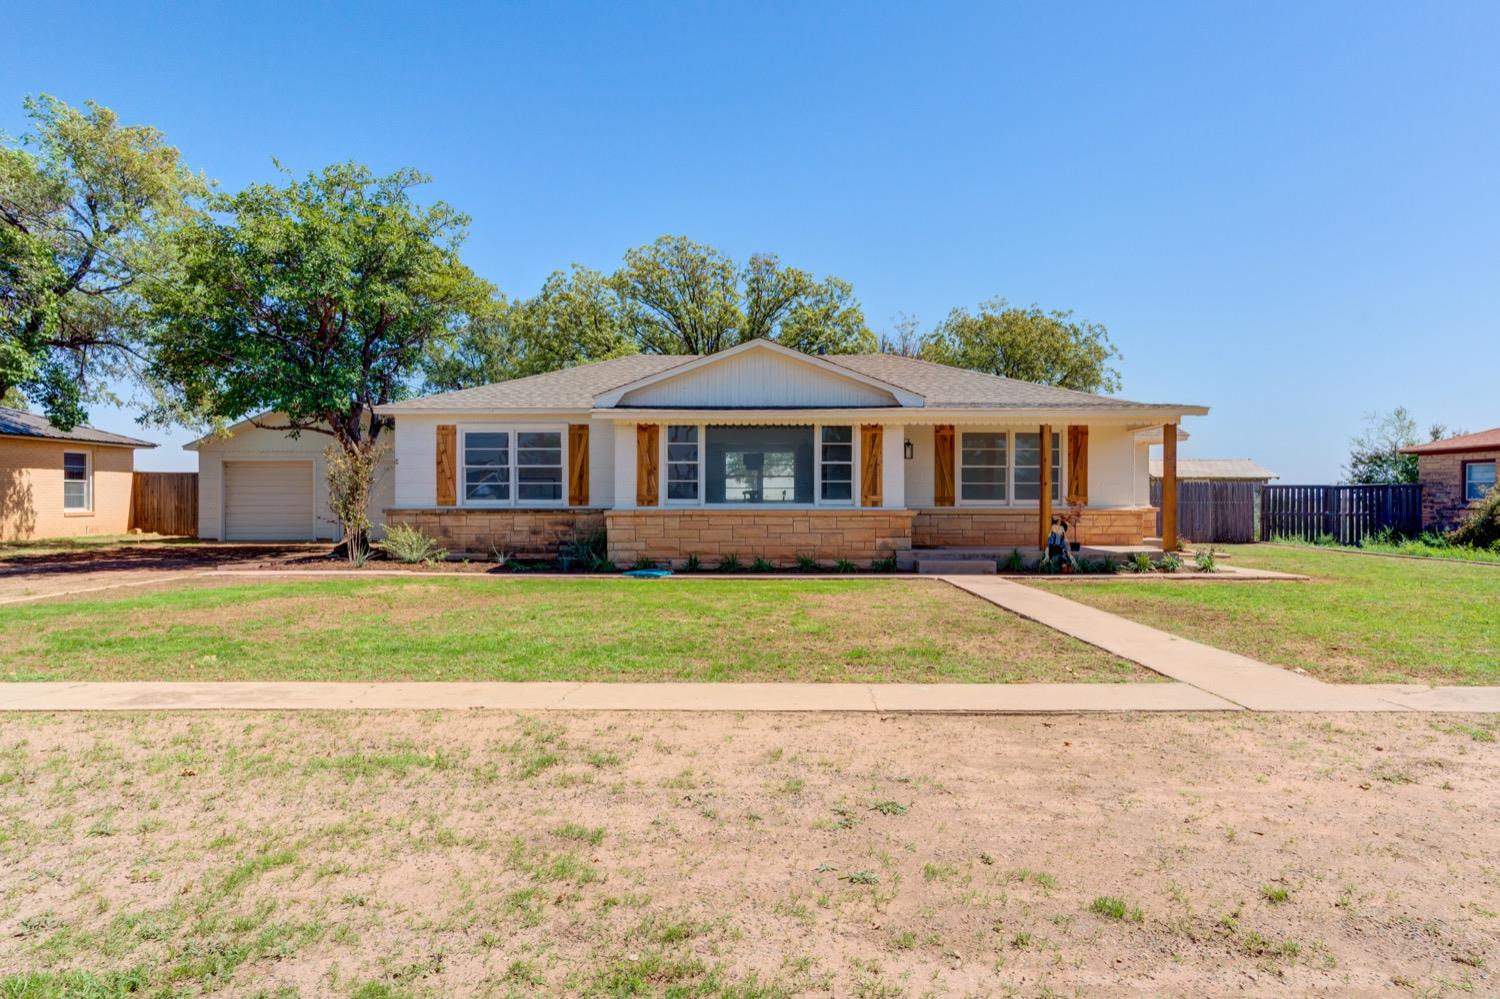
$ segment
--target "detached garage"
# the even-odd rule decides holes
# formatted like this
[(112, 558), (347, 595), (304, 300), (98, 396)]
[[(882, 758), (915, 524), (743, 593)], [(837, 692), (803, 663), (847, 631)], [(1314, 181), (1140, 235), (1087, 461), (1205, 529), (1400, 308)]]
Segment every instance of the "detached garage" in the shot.
[[(232, 541), (340, 541), (341, 528), (329, 510), (324, 453), (333, 439), (323, 434), (305, 432), (296, 437), (281, 431), (263, 429), (247, 421), (230, 428), (226, 436), (206, 436), (186, 446), (199, 454), (199, 538)], [(378, 470), (369, 508), (377, 537), (383, 534), (382, 511), (393, 505), (394, 460), (389, 455)], [(256, 418), (261, 422), (273, 425), (282, 421), (275, 413)]]

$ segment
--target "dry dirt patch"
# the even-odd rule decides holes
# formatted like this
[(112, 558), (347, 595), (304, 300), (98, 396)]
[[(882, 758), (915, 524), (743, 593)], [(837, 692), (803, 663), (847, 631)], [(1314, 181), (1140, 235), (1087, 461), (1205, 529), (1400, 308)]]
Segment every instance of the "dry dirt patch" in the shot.
[(1182, 716), (1010, 718), (452, 713), (11, 716), (0, 721), (0, 970), (126, 972), (144, 985), (306, 995), (656, 995), (749, 996), (814, 995), (1329, 994), (1494, 992), (1500, 910), (1497, 720), (1397, 716)]

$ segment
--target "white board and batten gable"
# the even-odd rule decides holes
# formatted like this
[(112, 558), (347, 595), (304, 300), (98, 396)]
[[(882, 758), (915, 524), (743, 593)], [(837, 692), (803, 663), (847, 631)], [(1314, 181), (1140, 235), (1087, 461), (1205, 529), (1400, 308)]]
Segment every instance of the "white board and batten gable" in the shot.
[(600, 409), (781, 409), (889, 408), (922, 407), (924, 399), (919, 394), (765, 340), (755, 340), (612, 389), (596, 397), (595, 404)]

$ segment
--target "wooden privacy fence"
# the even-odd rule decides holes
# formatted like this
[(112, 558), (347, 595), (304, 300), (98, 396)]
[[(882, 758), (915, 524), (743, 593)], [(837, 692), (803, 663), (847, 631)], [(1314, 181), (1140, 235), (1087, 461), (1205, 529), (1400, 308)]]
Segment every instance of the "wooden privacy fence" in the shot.
[[(1247, 543), (1257, 540), (1256, 523), (1261, 483), (1253, 481), (1227, 480), (1181, 480), (1177, 483), (1178, 493), (1177, 529), (1179, 538), (1199, 543)], [(1156, 521), (1157, 536), (1162, 532), (1162, 481), (1153, 478), (1151, 482), (1151, 504), (1157, 508)]]
[(1341, 544), (1357, 544), (1368, 535), (1387, 528), (1409, 535), (1418, 534), (1421, 528), (1421, 485), (1278, 485), (1265, 487), (1262, 494), (1261, 539), (1267, 540), (1280, 536), (1299, 537), (1308, 541), (1327, 535)]
[(137, 471), (133, 473), (129, 528), (164, 535), (193, 536), (197, 535), (198, 505), (198, 474), (194, 472), (145, 472)]

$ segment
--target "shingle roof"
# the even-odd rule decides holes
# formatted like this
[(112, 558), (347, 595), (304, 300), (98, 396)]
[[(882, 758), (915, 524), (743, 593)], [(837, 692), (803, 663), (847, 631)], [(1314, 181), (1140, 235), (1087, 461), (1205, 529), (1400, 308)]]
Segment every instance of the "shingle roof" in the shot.
[(1461, 435), (1441, 440), (1399, 449), (1402, 453), (1415, 454), (1425, 454), (1481, 450), (1500, 449), (1500, 426), (1484, 431)]
[(154, 443), (85, 426), (79, 426), (67, 432), (55, 427), (43, 416), (0, 406), (0, 436), (8, 436), (90, 443), (137, 448), (155, 448)]
[(611, 359), (512, 380), (427, 396), (381, 407), (381, 411), (424, 410), (432, 409), (479, 410), (592, 409), (595, 395), (619, 386), (694, 360), (692, 355), (646, 355), (642, 354)]
[[(897, 355), (868, 354), (860, 355), (822, 355), (822, 360), (923, 396), (928, 408), (1010, 408), (1025, 409), (1055, 407), (1071, 409), (1176, 408), (1175, 404), (1142, 403), (1002, 377)], [(423, 397), (381, 407), (381, 411), (399, 413), (404, 410), (502, 410), (591, 409), (596, 395), (698, 359), (696, 355), (633, 355), (498, 383)]]
[[(1249, 459), (1180, 459), (1177, 463), (1177, 478), (1182, 479), (1214, 479), (1269, 480), (1280, 476)], [(1153, 457), (1150, 461), (1150, 476), (1160, 478), (1162, 474), (1162, 459)]]
[(893, 354), (858, 354), (854, 355), (827, 355), (823, 359), (868, 376), (877, 378), (924, 396), (926, 406), (937, 408), (1007, 408), (1067, 407), (1071, 409), (1097, 407), (1156, 407), (1162, 404), (1142, 403), (998, 376)]

